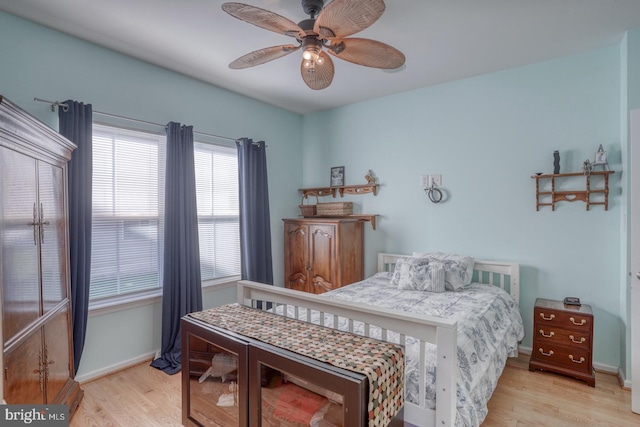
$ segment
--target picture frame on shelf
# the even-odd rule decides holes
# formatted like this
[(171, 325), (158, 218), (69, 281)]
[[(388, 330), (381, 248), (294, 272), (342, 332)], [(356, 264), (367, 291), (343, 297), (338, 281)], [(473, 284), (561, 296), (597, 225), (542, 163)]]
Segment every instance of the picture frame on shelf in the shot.
[(345, 166), (339, 166), (337, 167), (332, 167), (330, 175), (330, 187), (339, 187), (345, 185)]
[(595, 154), (595, 158), (593, 164), (606, 164), (607, 160), (606, 151), (605, 152), (601, 143), (596, 153)]

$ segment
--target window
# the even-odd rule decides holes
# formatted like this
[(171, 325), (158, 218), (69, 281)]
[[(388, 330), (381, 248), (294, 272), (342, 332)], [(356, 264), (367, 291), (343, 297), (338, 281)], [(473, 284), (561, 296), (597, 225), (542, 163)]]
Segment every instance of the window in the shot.
[(195, 143), (195, 163), (201, 269), (202, 281), (240, 274), (239, 212), (238, 181), (238, 165), (236, 149), (209, 144)]
[[(165, 135), (128, 130), (99, 124), (93, 124), (93, 213), (90, 300), (118, 297), (146, 291), (158, 292), (162, 285), (164, 194)], [(240, 274), (239, 240), (239, 216), (237, 170), (237, 157), (235, 149), (196, 142), (195, 159), (202, 281)]]

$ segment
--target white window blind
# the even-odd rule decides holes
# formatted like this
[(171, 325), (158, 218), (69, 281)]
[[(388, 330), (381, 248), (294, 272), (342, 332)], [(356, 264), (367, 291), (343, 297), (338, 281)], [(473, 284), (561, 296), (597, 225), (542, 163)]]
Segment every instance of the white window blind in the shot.
[[(146, 291), (158, 291), (162, 286), (165, 145), (165, 135), (129, 130), (93, 123), (93, 200), (92, 253), (90, 300), (119, 297)], [(236, 148), (195, 142), (195, 162), (202, 281), (240, 275), (238, 176)]]
[(93, 209), (90, 299), (118, 296), (129, 293), (161, 288), (163, 228), (164, 176), (165, 136), (160, 135), (93, 124)]
[(195, 142), (195, 163), (201, 269), (202, 280), (206, 280), (231, 276), (240, 274), (239, 218), (238, 171), (237, 150), (233, 148)]

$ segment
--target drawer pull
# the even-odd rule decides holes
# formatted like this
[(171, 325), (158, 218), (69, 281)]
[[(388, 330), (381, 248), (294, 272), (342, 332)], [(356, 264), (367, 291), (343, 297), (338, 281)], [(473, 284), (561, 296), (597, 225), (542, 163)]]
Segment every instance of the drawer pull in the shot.
[(582, 363), (586, 360), (585, 359), (584, 357), (580, 357), (580, 360), (575, 360), (573, 356), (570, 353), (569, 358), (572, 362), (581, 364)]
[(574, 336), (572, 335), (568, 336), (573, 343), (581, 344), (585, 342), (587, 340), (583, 337), (581, 337), (580, 340), (576, 340)]
[(554, 316), (556, 315), (552, 314), (548, 317), (545, 317), (545, 315), (542, 311), (540, 314), (540, 317), (545, 320), (552, 320), (556, 317)]
[(552, 330), (549, 334), (545, 334), (544, 330), (540, 329), (539, 332), (542, 336), (549, 338), (554, 336), (554, 332)]
[[(539, 348), (539, 352), (543, 355), (549, 357), (553, 355), (554, 354), (553, 350), (551, 350), (547, 353), (546, 354), (542, 348)], [(571, 355), (570, 357), (572, 357)]]
[(572, 317), (571, 316), (570, 321), (575, 325), (580, 325), (580, 326), (585, 324), (586, 323), (586, 319), (583, 318), (579, 323), (575, 321), (576, 320)]

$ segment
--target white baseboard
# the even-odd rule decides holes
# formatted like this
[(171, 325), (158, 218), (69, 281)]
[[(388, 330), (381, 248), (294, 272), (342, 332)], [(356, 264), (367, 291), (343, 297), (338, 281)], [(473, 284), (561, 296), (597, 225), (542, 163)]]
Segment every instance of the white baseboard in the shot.
[[(631, 388), (631, 381), (626, 379), (625, 378), (622, 370), (618, 367), (610, 365), (597, 362), (593, 362), (593, 366), (596, 371), (602, 372), (613, 375), (617, 376), (620, 383), (622, 385), (626, 388)], [(532, 348), (520, 345), (518, 349), (520, 353), (527, 355), (531, 355)]]
[(112, 365), (75, 377), (75, 380), (82, 384), (113, 373), (136, 365), (146, 361), (149, 361), (155, 358), (157, 352), (153, 351), (116, 364)]

